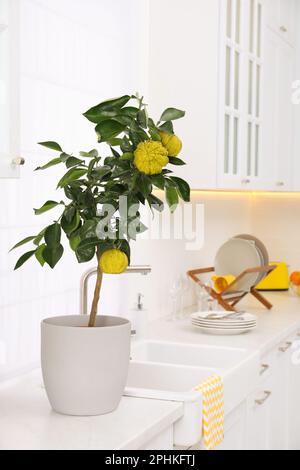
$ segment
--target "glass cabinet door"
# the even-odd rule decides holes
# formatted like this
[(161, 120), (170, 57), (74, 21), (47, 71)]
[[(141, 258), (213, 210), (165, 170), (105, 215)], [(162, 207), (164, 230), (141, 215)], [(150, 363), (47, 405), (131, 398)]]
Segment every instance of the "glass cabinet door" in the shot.
[(260, 0), (221, 0), (221, 37), (220, 60), (220, 111), (218, 151), (219, 155), (218, 166), (218, 187), (233, 188), (251, 189), (259, 184), (261, 161), (261, 89), (262, 65), (262, 22), (263, 8)]

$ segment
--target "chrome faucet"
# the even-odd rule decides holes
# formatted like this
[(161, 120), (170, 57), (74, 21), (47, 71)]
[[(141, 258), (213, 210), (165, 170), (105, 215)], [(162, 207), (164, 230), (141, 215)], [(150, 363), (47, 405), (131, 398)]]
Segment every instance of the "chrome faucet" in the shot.
[[(96, 275), (97, 271), (96, 267), (89, 270), (82, 276), (80, 284), (80, 315), (87, 315), (88, 289), (88, 282), (91, 276)], [(148, 275), (151, 271), (151, 267), (146, 265), (144, 266), (129, 266), (123, 274), (130, 273), (135, 274)]]

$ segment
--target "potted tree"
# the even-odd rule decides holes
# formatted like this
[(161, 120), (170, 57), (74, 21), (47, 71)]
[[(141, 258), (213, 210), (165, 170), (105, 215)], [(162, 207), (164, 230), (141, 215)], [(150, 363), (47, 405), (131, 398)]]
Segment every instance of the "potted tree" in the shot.
[(14, 269), (19, 268), (31, 258), (35, 258), (41, 266), (48, 265), (53, 269), (62, 257), (64, 250), (61, 240), (64, 233), (79, 264), (95, 259), (98, 267), (96, 284), (89, 318), (79, 315), (50, 318), (42, 321), (42, 366), (44, 382), (49, 400), (54, 410), (60, 413), (72, 415), (96, 415), (110, 412), (117, 407), (125, 387), (128, 372), (130, 348), (130, 324), (126, 319), (109, 316), (97, 316), (97, 310), (103, 278), (103, 274), (120, 274), (126, 270), (130, 262), (130, 242), (146, 229), (141, 220), (139, 210), (140, 204), (149, 205), (152, 210), (163, 211), (164, 203), (152, 192), (156, 189), (164, 190), (167, 203), (173, 213), (180, 199), (190, 201), (190, 187), (184, 180), (173, 175), (169, 165), (184, 165), (183, 161), (177, 157), (183, 145), (174, 133), (173, 121), (184, 116), (185, 112), (172, 108), (165, 110), (157, 124), (149, 117), (142, 97), (128, 95), (106, 101), (88, 110), (84, 116), (95, 125), (99, 143), (107, 144), (104, 149), (110, 149), (110, 155), (103, 158), (96, 149), (75, 156), (67, 153), (55, 142), (42, 142), (40, 145), (57, 152), (58, 156), (36, 170), (42, 171), (59, 164), (68, 170), (57, 183), (57, 188), (63, 190), (67, 201), (48, 201), (35, 211), (36, 216), (59, 206), (63, 207), (61, 216), (38, 234), (26, 238), (15, 245), (13, 250), (32, 241), (34, 248), (20, 257)]

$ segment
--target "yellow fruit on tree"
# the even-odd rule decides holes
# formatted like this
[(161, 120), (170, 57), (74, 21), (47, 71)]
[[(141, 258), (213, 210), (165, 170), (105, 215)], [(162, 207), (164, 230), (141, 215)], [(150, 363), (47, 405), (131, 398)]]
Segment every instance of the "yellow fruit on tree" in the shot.
[(149, 141), (140, 143), (134, 153), (134, 163), (136, 167), (139, 171), (148, 175), (153, 175), (160, 174), (162, 170), (169, 162), (167, 149), (163, 146), (161, 142), (155, 141)]
[(103, 273), (110, 274), (120, 274), (124, 272), (127, 268), (129, 263), (127, 255), (122, 251), (118, 249), (111, 249), (106, 251), (101, 255), (100, 262), (100, 267)]
[(176, 135), (165, 133), (167, 132), (160, 132), (160, 138), (161, 136), (163, 146), (167, 149), (169, 157), (170, 156), (175, 157), (181, 152), (182, 148), (182, 141)]

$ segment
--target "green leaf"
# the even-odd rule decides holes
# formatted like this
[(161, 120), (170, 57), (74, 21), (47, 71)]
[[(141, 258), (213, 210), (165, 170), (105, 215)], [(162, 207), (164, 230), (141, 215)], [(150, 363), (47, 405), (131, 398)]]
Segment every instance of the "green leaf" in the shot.
[(112, 138), (114, 139), (110, 139), (106, 142), (112, 147), (116, 147), (121, 146), (121, 145), (123, 141), (123, 139), (119, 138)]
[(74, 209), (72, 206), (67, 208), (64, 212), (61, 222), (61, 226), (65, 233), (68, 235), (75, 231), (78, 227), (81, 219), (79, 211)]
[(95, 149), (92, 150), (88, 152), (85, 152), (81, 151), (80, 153), (80, 157), (81, 156), (85, 158), (98, 158), (99, 156), (99, 154), (97, 150)]
[(136, 117), (139, 111), (139, 108), (135, 107), (134, 107), (128, 106), (130, 107), (125, 107), (121, 109), (118, 111), (118, 115), (125, 115), (129, 116), (133, 118), (137, 118)]
[(164, 208), (164, 203), (160, 199), (153, 195), (149, 195), (149, 197), (147, 198), (149, 206), (153, 209), (157, 210), (159, 212), (163, 212)]
[(184, 180), (180, 178), (171, 176), (170, 179), (175, 183), (179, 194), (181, 198), (182, 199), (186, 202), (190, 202), (190, 188), (187, 182)]
[(71, 168), (75, 166), (82, 165), (86, 164), (85, 163), (84, 161), (72, 156), (68, 158), (66, 162), (66, 166), (67, 168)]
[(91, 261), (94, 258), (96, 250), (94, 245), (89, 247), (79, 249), (77, 248), (76, 252), (76, 256), (79, 263), (83, 263)]
[(26, 253), (21, 256), (15, 266), (14, 270), (16, 270), (18, 269), (28, 260), (35, 254), (35, 250), (34, 250)]
[(150, 178), (144, 175), (140, 175), (140, 179), (139, 177), (137, 188), (138, 187), (141, 193), (144, 197), (145, 198), (147, 198), (152, 191), (152, 186)]
[(28, 237), (27, 237), (21, 241), (19, 242), (10, 249), (10, 252), (19, 247), (23, 245), (28, 243), (36, 238), (36, 236), (30, 236)]
[(169, 157), (169, 163), (173, 165), (180, 166), (186, 165), (186, 163), (184, 161), (177, 157)]
[(82, 240), (78, 246), (78, 250), (85, 250), (86, 248), (95, 247), (101, 243), (101, 241), (99, 238), (95, 237), (91, 238), (88, 238), (84, 240)]
[(60, 203), (53, 201), (47, 201), (42, 207), (38, 209), (34, 209), (35, 215), (39, 215), (44, 213), (62, 204), (60, 201)]
[(172, 213), (176, 210), (179, 200), (177, 191), (175, 187), (170, 186), (168, 187), (167, 187), (165, 191), (166, 195), (166, 199)]
[(126, 126), (127, 125), (125, 125), (113, 120), (105, 120), (97, 125), (96, 127), (96, 131), (98, 138), (99, 143), (108, 141), (113, 138), (118, 136), (119, 134), (125, 130)]
[(118, 248), (126, 254), (128, 259), (129, 264), (130, 264), (131, 258), (131, 251), (130, 246), (127, 240), (123, 239), (118, 241)]
[(126, 153), (127, 152), (133, 152), (134, 148), (127, 137), (125, 135), (123, 139), (122, 138), (122, 143), (120, 147), (121, 147), (122, 152)]
[(102, 120), (104, 113), (112, 113), (124, 107), (128, 102), (132, 98), (128, 95), (124, 95), (124, 96), (113, 99), (108, 100), (103, 102), (96, 106), (91, 108), (83, 114), (88, 120), (95, 123), (99, 123)]
[(81, 240), (88, 238), (96, 237), (96, 227), (98, 222), (97, 221), (93, 219), (94, 220), (87, 220), (81, 228), (79, 229), (78, 234), (80, 236)]
[(155, 186), (159, 189), (164, 190), (165, 186), (165, 180), (163, 176), (164, 175), (155, 175), (151, 177), (151, 180), (154, 186)]
[(71, 155), (68, 154), (64, 152), (62, 154), (61, 152), (60, 159), (64, 164), (70, 157), (71, 159)]
[(34, 242), (34, 244), (38, 246), (43, 238), (45, 234), (46, 229), (43, 229), (35, 238), (33, 242)]
[(140, 126), (145, 129), (148, 127), (148, 117), (147, 113), (145, 109), (143, 109), (139, 111), (137, 115), (137, 120)]
[(106, 175), (111, 172), (111, 167), (107, 165), (106, 165), (95, 168), (94, 170), (97, 174), (98, 178), (102, 178)]
[(120, 160), (125, 161), (132, 161), (134, 158), (134, 154), (130, 152), (125, 152), (122, 156), (121, 154)]
[(47, 141), (49, 142), (40, 142), (39, 145), (43, 146), (52, 150), (59, 151), (59, 152), (63, 152), (62, 148), (61, 147), (58, 143), (51, 141)]
[(45, 261), (43, 256), (43, 252), (46, 247), (46, 244), (43, 244), (38, 247), (35, 252), (35, 256), (37, 260), (43, 268), (44, 264), (45, 266)]
[(169, 108), (165, 110), (160, 119), (160, 122), (163, 122), (176, 120), (181, 118), (185, 116), (185, 111), (179, 110), (175, 108)]
[(59, 164), (63, 162), (62, 161), (60, 158), (57, 158), (53, 159), (46, 164), (40, 167), (37, 167), (34, 171), (45, 170), (51, 167)]
[(76, 235), (70, 237), (69, 242), (70, 246), (73, 251), (76, 251), (81, 241), (81, 240), (80, 236), (76, 234)]
[(44, 236), (47, 247), (51, 248), (55, 248), (60, 244), (61, 234), (61, 228), (59, 224), (58, 223), (54, 223), (47, 228), (45, 232), (45, 236)]
[(62, 178), (59, 182), (57, 186), (57, 188), (62, 188), (71, 183), (72, 182), (77, 180), (83, 176), (87, 173), (87, 169), (85, 169), (71, 168)]
[(174, 134), (174, 130), (173, 123), (170, 121), (168, 121), (166, 122), (160, 126), (159, 125), (159, 130), (160, 130), (167, 133), (172, 134)]
[(64, 251), (63, 245), (59, 244), (59, 245), (51, 247), (50, 246), (46, 246), (43, 251), (43, 258), (46, 263), (53, 269), (59, 261), (63, 255)]

